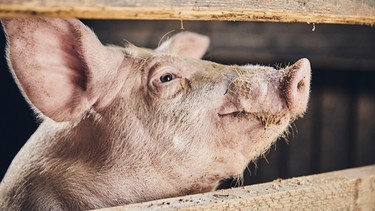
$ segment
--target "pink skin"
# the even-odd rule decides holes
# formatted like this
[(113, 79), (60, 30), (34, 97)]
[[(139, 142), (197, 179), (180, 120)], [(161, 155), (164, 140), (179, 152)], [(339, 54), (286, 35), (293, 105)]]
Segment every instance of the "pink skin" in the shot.
[(309, 96), (310, 66), (308, 59), (301, 59), (292, 66), (278, 70), (258, 65), (236, 66), (227, 66), (200, 59), (208, 47), (209, 41), (207, 37), (189, 32), (178, 33), (155, 50), (139, 48), (130, 44), (123, 48), (102, 45), (93, 33), (76, 19), (5, 19), (3, 24), (7, 33), (9, 63), (16, 80), (24, 94), (43, 122), (16, 157), (0, 186), (0, 209), (71, 209), (76, 210), (106, 207), (213, 190), (222, 179), (242, 174), (248, 163), (264, 153), (288, 127), (290, 123), (305, 112)]

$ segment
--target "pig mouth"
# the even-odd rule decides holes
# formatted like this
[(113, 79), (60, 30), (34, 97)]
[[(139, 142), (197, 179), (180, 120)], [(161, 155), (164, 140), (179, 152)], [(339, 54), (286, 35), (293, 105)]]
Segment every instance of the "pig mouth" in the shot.
[(232, 117), (238, 119), (244, 119), (249, 121), (255, 119), (258, 121), (266, 128), (272, 125), (278, 126), (285, 122), (287, 118), (287, 114), (281, 114), (283, 113), (277, 114), (273, 114), (258, 112), (234, 111), (236, 112), (234, 112), (223, 114), (218, 114), (220, 118), (227, 117)]

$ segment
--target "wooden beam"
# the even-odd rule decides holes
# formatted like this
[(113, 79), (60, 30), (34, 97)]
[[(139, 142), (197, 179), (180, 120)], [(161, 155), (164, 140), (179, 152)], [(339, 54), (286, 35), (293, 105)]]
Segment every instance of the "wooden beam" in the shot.
[(101, 211), (145, 210), (373, 210), (375, 207), (375, 165), (351, 169), (289, 179), (284, 180), (280, 179), (272, 182), (206, 193), (159, 200), (124, 206), (102, 209)]
[(0, 0), (0, 17), (32, 17), (36, 16), (59, 17), (73, 17), (91, 19), (116, 19), (161, 20), (210, 20), (243, 21), (280, 22), (330, 23), (339, 24), (364, 24), (371, 25), (375, 24), (375, 4), (374, 0), (297, 0), (272, 0), (268, 1), (250, 0), (233, 0), (229, 1), (217, 0), (155, 0), (151, 1), (147, 0), (86, 0), (82, 1), (68, 0), (53, 0), (49, 1), (41, 0)]

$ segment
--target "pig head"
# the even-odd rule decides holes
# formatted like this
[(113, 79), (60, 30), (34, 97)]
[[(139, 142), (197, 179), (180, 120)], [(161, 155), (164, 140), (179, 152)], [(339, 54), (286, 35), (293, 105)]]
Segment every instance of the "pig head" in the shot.
[(256, 65), (228, 66), (200, 59), (208, 48), (209, 41), (207, 37), (189, 32), (182, 32), (172, 37), (154, 50), (136, 47), (129, 43), (123, 47), (103, 45), (91, 30), (76, 19), (2, 19), (7, 38), (7, 58), (14, 77), (27, 100), (43, 122), (14, 159), (0, 186), (0, 210), (81, 210), (120, 205), (213, 190), (222, 179), (242, 174), (248, 163), (266, 152), (279, 136), (284, 135), (291, 122), (302, 115), (306, 110), (310, 86), (310, 65), (308, 59), (301, 59), (291, 66), (281, 69)]

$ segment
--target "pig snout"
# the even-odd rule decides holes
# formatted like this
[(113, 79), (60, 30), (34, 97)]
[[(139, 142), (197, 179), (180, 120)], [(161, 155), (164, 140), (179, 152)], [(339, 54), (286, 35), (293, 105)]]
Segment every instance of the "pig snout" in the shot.
[(245, 66), (243, 69), (237, 68), (235, 72), (234, 79), (231, 79), (229, 86), (229, 95), (227, 95), (227, 102), (219, 109), (219, 116), (224, 116), (228, 114), (251, 114), (256, 116), (261, 119), (268, 118), (273, 115), (276, 119), (282, 118), (287, 112), (293, 121), (302, 115), (306, 110), (309, 97), (311, 73), (310, 63), (308, 59), (301, 59), (294, 64), (286, 68), (277, 70), (271, 67), (253, 66)]
[(304, 113), (306, 110), (309, 97), (311, 72), (310, 64), (309, 60), (304, 58), (299, 60), (293, 65), (285, 69), (286, 71), (286, 78), (282, 79), (285, 93), (284, 94), (291, 116), (297, 117)]

